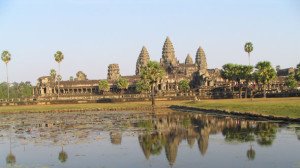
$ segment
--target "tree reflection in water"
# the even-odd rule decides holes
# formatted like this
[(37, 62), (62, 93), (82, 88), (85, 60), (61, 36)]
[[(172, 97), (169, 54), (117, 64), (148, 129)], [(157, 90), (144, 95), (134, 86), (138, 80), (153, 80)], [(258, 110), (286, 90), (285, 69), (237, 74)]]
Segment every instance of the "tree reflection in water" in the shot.
[(300, 140), (300, 127), (296, 127), (295, 130), (298, 140)]
[(15, 164), (16, 162), (16, 158), (12, 152), (11, 152), (7, 155), (6, 160), (6, 164), (11, 165), (11, 166)]
[(255, 158), (255, 154), (256, 154), (254, 149), (253, 149), (252, 145), (250, 145), (250, 148), (251, 149), (247, 150), (247, 156), (249, 160), (254, 160)]
[(16, 163), (16, 158), (14, 154), (12, 153), (12, 149), (11, 145), (12, 145), (11, 139), (10, 137), (9, 143), (10, 151), (6, 158), (6, 164), (12, 166)]
[[(147, 130), (153, 130), (153, 132), (142, 133), (138, 137), (139, 142), (146, 159), (149, 159), (151, 155), (160, 154), (163, 148), (165, 149), (166, 157), (169, 162), (169, 166), (173, 166), (175, 164), (179, 145), (183, 140), (187, 141), (188, 145), (192, 148), (197, 139), (198, 148), (202, 156), (205, 156), (208, 151), (209, 137), (212, 134), (222, 133), (226, 142), (235, 142), (239, 143), (252, 142), (256, 141), (259, 145), (266, 146), (272, 145), (273, 142), (276, 136), (276, 132), (278, 125), (275, 123), (261, 122), (251, 121), (226, 117), (219, 117), (202, 114), (182, 114), (176, 113), (171, 115), (157, 115), (154, 121), (140, 124), (141, 125), (147, 126)], [(249, 160), (255, 160), (255, 151), (252, 146), (247, 151), (247, 156)]]
[[(96, 139), (102, 138), (100, 133), (105, 132), (109, 132), (111, 144), (118, 145), (122, 144), (122, 132), (125, 135), (138, 132), (138, 142), (146, 159), (148, 159), (152, 156), (160, 155), (164, 152), (170, 166), (176, 165), (176, 159), (181, 142), (184, 141), (191, 147), (199, 150), (199, 157), (204, 157), (209, 154), (209, 144), (210, 136), (216, 134), (223, 135), (225, 142), (230, 143), (256, 143), (261, 146), (271, 146), (276, 137), (278, 123), (252, 121), (244, 119), (229, 117), (214, 116), (200, 113), (171, 112), (150, 113), (108, 112), (62, 113), (44, 113), (40, 115), (33, 113), (28, 113), (25, 118), (24, 115), (13, 114), (0, 118), (0, 127), (4, 134), (10, 131), (8, 124), (13, 123), (12, 131), (15, 137), (26, 137), (26, 142), (35, 142), (38, 138), (38, 142), (47, 142), (51, 141), (56, 146), (62, 146), (69, 143), (89, 143)], [(63, 147), (58, 157), (59, 161), (63, 163), (68, 160), (68, 154), (64, 151)], [(7, 164), (16, 164), (16, 158), (11, 151), (6, 158)], [(247, 151), (247, 157), (251, 160), (255, 158), (255, 150), (251, 147)], [(298, 139), (300, 140), (300, 127), (294, 129)]]
[(275, 138), (276, 138), (277, 126), (271, 123), (262, 123), (258, 124), (255, 130), (255, 135), (257, 135), (257, 143), (262, 146), (271, 146)]
[(59, 153), (59, 154), (58, 158), (61, 163), (65, 163), (66, 162), (68, 158), (68, 155), (64, 150), (62, 145), (62, 149)]
[(110, 131), (110, 139), (112, 144), (116, 145), (120, 145), (122, 141), (122, 134), (120, 132), (116, 131), (112, 131), (111, 133)]

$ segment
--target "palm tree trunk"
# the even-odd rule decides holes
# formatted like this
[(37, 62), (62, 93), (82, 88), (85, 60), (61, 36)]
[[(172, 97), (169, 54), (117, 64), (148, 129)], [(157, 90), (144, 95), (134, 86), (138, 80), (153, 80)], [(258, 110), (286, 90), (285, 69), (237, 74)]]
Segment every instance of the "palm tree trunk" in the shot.
[(8, 66), (6, 62), (6, 66), (7, 80), (7, 99), (9, 102), (9, 84), (8, 71)]
[(248, 94), (247, 96), (248, 92), (248, 86), (246, 86), (245, 91), (245, 99), (247, 99), (247, 98)]
[(263, 88), (263, 93), (265, 99), (266, 97), (266, 85), (264, 83)]
[[(59, 99), (60, 89), (60, 80), (62, 79), (58, 79), (58, 97)], [(58, 74), (60, 77), (60, 64), (59, 62), (59, 67)]]
[(249, 84), (246, 80), (245, 94), (245, 99), (247, 99), (248, 95), (248, 88)]
[(242, 90), (241, 83), (239, 81), (238, 83), (239, 87), (238, 85), (239, 89), (239, 97), (241, 100), (242, 96)]
[(249, 51), (248, 55), (249, 67), (250, 65), (250, 53)]
[(153, 109), (155, 106), (155, 95), (154, 91), (155, 93), (154, 84), (152, 84), (151, 88), (151, 92), (152, 104)]

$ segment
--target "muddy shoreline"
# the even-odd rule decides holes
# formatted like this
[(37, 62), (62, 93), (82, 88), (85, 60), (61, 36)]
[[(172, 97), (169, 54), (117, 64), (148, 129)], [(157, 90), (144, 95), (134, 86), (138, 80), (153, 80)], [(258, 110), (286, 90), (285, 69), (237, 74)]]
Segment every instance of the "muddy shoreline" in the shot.
[[(203, 112), (209, 114), (217, 114), (236, 117), (241, 117), (247, 119), (253, 120), (270, 121), (280, 121), (287, 122), (300, 123), (300, 118), (294, 118), (284, 117), (269, 115), (255, 114), (247, 112), (240, 112), (232, 111), (220, 110), (206, 109), (194, 107), (184, 106), (174, 105), (169, 106), (157, 107), (156, 106), (155, 110), (161, 110), (165, 109), (165, 110), (169, 109), (177, 111), (196, 112)], [(6, 112), (1, 112), (1, 114), (6, 114), (27, 113), (48, 113), (79, 112), (93, 112), (97, 111), (101, 112), (101, 111), (105, 112), (110, 111), (145, 111), (150, 112), (148, 111), (153, 111), (153, 107), (138, 107), (130, 108), (126, 107), (122, 108), (115, 108), (111, 107), (113, 108), (94, 108), (72, 109), (66, 109), (52, 110), (30, 111), (31, 110), (26, 111)]]
[(269, 115), (255, 114), (247, 112), (240, 112), (232, 111), (220, 110), (206, 109), (194, 107), (184, 106), (173, 105), (169, 107), (170, 109), (178, 111), (178, 110), (182, 111), (195, 112), (203, 112), (209, 114), (218, 114), (236, 117), (242, 117), (246, 119), (254, 120), (271, 121), (278, 121), (285, 122), (300, 123), (300, 118), (294, 118), (284, 117)]
[[(26, 113), (56, 113), (73, 112), (100, 112), (117, 111), (145, 111), (150, 112), (148, 111), (153, 111), (153, 108), (151, 107), (138, 107), (130, 108), (126, 107), (122, 108), (115, 108), (111, 107), (113, 108), (92, 108), (74, 109), (66, 109), (50, 110), (32, 111), (28, 110), (12, 112), (1, 112), (0, 114), (9, 114)], [(155, 110), (168, 109), (170, 109), (167, 107), (156, 107)]]

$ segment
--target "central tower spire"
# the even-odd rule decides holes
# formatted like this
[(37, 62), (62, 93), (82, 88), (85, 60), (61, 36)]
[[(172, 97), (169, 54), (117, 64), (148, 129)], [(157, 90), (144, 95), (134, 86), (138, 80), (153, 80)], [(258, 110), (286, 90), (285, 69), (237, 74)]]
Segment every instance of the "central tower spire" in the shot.
[(206, 70), (207, 72), (207, 67), (206, 56), (204, 51), (200, 46), (197, 51), (196, 56), (195, 62), (197, 66), (199, 71), (201, 72), (199, 73), (205, 74)]
[(175, 58), (175, 53), (173, 45), (169, 37), (167, 37), (164, 43), (162, 51), (162, 56), (161, 61), (160, 61), (163, 66), (164, 66), (168, 73), (172, 72), (173, 69), (178, 66), (178, 62), (176, 56)]
[(150, 59), (149, 54), (145, 46), (144, 45), (137, 60), (136, 65), (136, 75), (140, 75), (141, 71), (141, 68), (145, 66), (146, 66)]

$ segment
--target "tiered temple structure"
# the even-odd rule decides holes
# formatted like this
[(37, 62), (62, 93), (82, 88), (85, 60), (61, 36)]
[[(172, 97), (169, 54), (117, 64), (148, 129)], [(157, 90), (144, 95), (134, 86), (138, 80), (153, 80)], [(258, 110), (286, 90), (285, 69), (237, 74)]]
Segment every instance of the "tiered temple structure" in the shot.
[[(156, 90), (158, 96), (174, 97), (178, 96), (178, 83), (182, 80), (186, 80), (190, 81), (191, 90), (188, 95), (213, 98), (225, 98), (226, 96), (224, 93), (220, 94), (219, 93), (215, 94), (213, 92), (218, 89), (224, 91), (230, 85), (221, 77), (221, 73), (220, 69), (208, 69), (206, 55), (203, 48), (199, 47), (195, 54), (195, 62), (190, 54), (187, 55), (184, 63), (180, 63), (176, 57), (174, 47), (169, 37), (167, 37), (162, 48), (162, 56), (160, 60), (160, 64), (166, 72), (165, 77), (157, 83)], [(39, 77), (34, 93), (37, 99), (43, 99), (50, 100), (56, 98), (59, 91), (60, 99), (75, 99), (86, 98), (97, 99), (101, 97), (103, 93), (99, 91), (98, 86), (100, 80), (88, 80), (87, 75), (80, 71), (76, 74), (77, 78), (75, 80), (65, 81), (61, 81), (59, 88), (57, 82), (49, 76)], [(140, 75), (142, 67), (147, 65), (150, 59), (149, 53), (144, 45), (136, 61), (136, 66), (135, 75), (129, 76), (122, 76), (120, 73), (120, 69), (118, 64), (111, 64), (108, 66), (107, 79), (105, 79), (109, 82), (111, 95), (118, 92), (116, 85), (116, 81), (121, 77), (127, 79), (129, 82), (129, 86), (125, 93), (126, 94), (135, 94), (134, 97), (139, 98), (146, 96), (139, 93), (136, 88), (136, 84), (140, 79)], [(284, 80), (291, 71), (295, 71), (295, 69), (284, 69), (282, 70), (278, 70), (278, 75), (277, 79), (271, 86), (282, 89), (284, 86)]]
[(118, 64), (110, 64), (108, 67), (107, 80), (115, 81), (116, 80), (121, 76), (120, 73), (120, 69)]
[(144, 45), (139, 56), (136, 63), (136, 75), (140, 75), (141, 71), (141, 68), (144, 66), (146, 66), (150, 59), (149, 54), (145, 46)]

